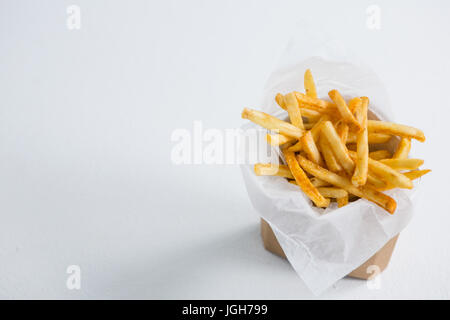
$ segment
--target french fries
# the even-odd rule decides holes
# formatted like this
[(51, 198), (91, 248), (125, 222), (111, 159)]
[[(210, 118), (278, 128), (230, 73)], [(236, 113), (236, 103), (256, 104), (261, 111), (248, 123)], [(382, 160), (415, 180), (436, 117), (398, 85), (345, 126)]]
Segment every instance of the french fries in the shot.
[(336, 173), (343, 171), (343, 169), (341, 165), (337, 162), (336, 158), (333, 153), (332, 149), (331, 149), (327, 140), (323, 138), (319, 140), (319, 145), (322, 152), (323, 157), (329, 170)]
[(352, 174), (355, 166), (354, 163), (348, 154), (348, 150), (346, 149), (345, 145), (341, 140), (331, 122), (327, 120), (322, 126), (322, 137), (326, 139), (329, 145), (333, 151), (333, 153), (339, 163), (344, 169), (348, 174)]
[(361, 103), (358, 107), (358, 115), (357, 119), (363, 129), (357, 133), (357, 149), (356, 166), (351, 181), (356, 186), (360, 186), (366, 184), (368, 171), (369, 151), (368, 141), (367, 118), (368, 104), (369, 102), (367, 97), (361, 97)]
[(407, 172), (402, 173), (411, 180), (413, 180), (417, 179), (430, 172), (432, 171), (428, 169), (423, 169), (425, 170), (415, 170)]
[(393, 156), (394, 159), (405, 159), (407, 158), (411, 148), (411, 139), (409, 138), (402, 138), (399, 143), (396, 151)]
[(291, 142), (295, 141), (295, 138), (290, 137), (280, 134), (267, 134), (266, 137), (267, 142), (271, 145), (274, 146), (278, 146)]
[(330, 198), (334, 198), (336, 199), (346, 197), (348, 196), (348, 192), (342, 189), (334, 187), (319, 187), (318, 190), (324, 197)]
[(328, 94), (331, 99), (333, 100), (336, 105), (339, 112), (343, 120), (351, 126), (352, 126), (357, 130), (355, 131), (359, 131), (362, 129), (360, 123), (357, 121), (348, 107), (345, 101), (338, 91), (336, 90), (331, 90)]
[(266, 164), (258, 163), (254, 165), (254, 171), (256, 175), (261, 176), (277, 176), (284, 177), (290, 179), (294, 179), (294, 177), (288, 167), (288, 166), (284, 165)]
[(306, 95), (313, 98), (317, 98), (316, 86), (315, 85), (314, 80), (311, 73), (310, 69), (307, 69), (304, 75), (304, 86), (306, 94)]
[(378, 151), (373, 151), (369, 153), (369, 157), (375, 160), (379, 160), (391, 158), (392, 154), (387, 150), (376, 150)]
[(330, 112), (337, 107), (331, 102), (324, 100), (316, 98), (314, 98), (298, 92), (294, 92), (298, 101), (302, 106), (302, 107), (316, 111), (323, 112)]
[(294, 94), (292, 93), (288, 93), (284, 98), (286, 109), (289, 115), (291, 123), (295, 126), (301, 129), (305, 129), (304, 128), (301, 112), (296, 98)]
[[(363, 198), (375, 203), (391, 214), (395, 212), (397, 204), (395, 200), (382, 192), (395, 188), (412, 189), (414, 180), (430, 172), (429, 169), (418, 170), (425, 161), (408, 157), (411, 147), (411, 138), (422, 142), (426, 139), (422, 131), (413, 127), (382, 121), (368, 119), (369, 99), (365, 97), (355, 97), (346, 102), (340, 93), (336, 90), (329, 91), (330, 101), (319, 98), (311, 72), (308, 68), (304, 75), (304, 86), (306, 94), (295, 91), (284, 94), (280, 93), (276, 95), (275, 99), (279, 106), (288, 112), (289, 120), (284, 121), (262, 112), (245, 108), (242, 113), (242, 118), (247, 119), (271, 131), (265, 136), (269, 144), (280, 148), (286, 165), (256, 163), (254, 167), (255, 174), (259, 176), (279, 176), (299, 186), (316, 207), (327, 208), (331, 199), (336, 199), (338, 209), (359, 198)], [(397, 139), (401, 138), (393, 155), (389, 147), (391, 139)]]
[(380, 160), (380, 162), (385, 164), (394, 169), (399, 170), (413, 170), (419, 168), (424, 162), (424, 160), (420, 159), (414, 159), (408, 158), (410, 159), (386, 159)]
[(313, 201), (316, 206), (321, 207), (328, 207), (330, 201), (322, 196), (319, 192), (316, 187), (314, 187), (309, 179), (298, 163), (294, 152), (284, 149), (283, 152), (284, 156), (289, 168), (291, 171), (298, 185), (307, 196)]
[[(390, 140), (392, 136), (387, 134), (377, 133), (372, 133), (368, 132), (368, 143), (371, 144), (380, 144), (385, 143)], [(353, 143), (356, 143), (357, 137), (356, 133), (354, 132), (350, 132), (348, 133), (347, 144)]]
[(337, 200), (338, 208), (340, 208), (348, 204), (349, 200), (348, 194), (347, 196), (340, 198), (335, 199)]
[(322, 158), (312, 136), (311, 131), (307, 131), (302, 137), (300, 140), (302, 144), (302, 150), (306, 153), (308, 158), (312, 161), (320, 165), (324, 165), (323, 159)]
[(351, 183), (349, 179), (343, 176), (338, 175), (319, 166), (300, 155), (297, 155), (298, 162), (303, 169), (312, 175), (322, 180), (329, 182), (329, 183), (345, 190), (349, 193), (357, 196), (374, 202), (383, 208), (390, 213), (394, 213), (396, 206), (395, 200), (388, 196), (376, 190), (366, 186), (356, 187)]
[(426, 139), (424, 133), (420, 130), (413, 127), (387, 122), (375, 120), (368, 120), (368, 129), (369, 133), (381, 133), (395, 135), (409, 139), (413, 138), (423, 143)]
[(267, 129), (272, 130), (277, 130), (282, 134), (293, 138), (300, 139), (305, 131), (287, 122), (281, 120), (263, 112), (258, 111), (245, 108), (242, 113), (242, 118), (247, 119)]
[[(374, 173), (384, 181), (389, 184), (401, 188), (412, 189), (413, 185), (410, 179), (405, 176), (394, 169), (383, 163), (379, 161), (368, 158), (368, 165), (371, 171)], [(350, 156), (355, 160), (357, 156), (356, 153), (352, 151), (349, 151)]]

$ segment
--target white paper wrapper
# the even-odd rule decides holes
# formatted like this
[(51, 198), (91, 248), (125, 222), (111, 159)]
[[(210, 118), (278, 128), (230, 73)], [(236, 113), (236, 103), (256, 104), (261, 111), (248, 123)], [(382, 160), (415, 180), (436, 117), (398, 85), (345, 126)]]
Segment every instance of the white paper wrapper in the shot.
[[(298, 188), (280, 177), (263, 177), (254, 175), (253, 164), (244, 164), (241, 169), (252, 204), (260, 214), (271, 226), (290, 263), (309, 289), (317, 295), (361, 265), (403, 229), (411, 219), (418, 187), (411, 190), (392, 190), (387, 193), (397, 201), (397, 210), (393, 216), (373, 203), (363, 199), (353, 202), (339, 209), (335, 204), (325, 210), (313, 207), (310, 200)], [(262, 104), (253, 108), (284, 118), (288, 115), (276, 105), (274, 98), (277, 92), (285, 93), (295, 90), (303, 91), (303, 76), (306, 69), (311, 69), (316, 82), (318, 97), (326, 98), (330, 89), (338, 89), (345, 98), (364, 95), (370, 98), (370, 108), (380, 119), (394, 121), (391, 116), (387, 93), (377, 77), (373, 72), (344, 51), (338, 43), (328, 40), (321, 34), (307, 34), (303, 28), (296, 32), (302, 37), (292, 39), (277, 68), (268, 79), (264, 92)], [(257, 128), (255, 124), (246, 124), (242, 129)]]

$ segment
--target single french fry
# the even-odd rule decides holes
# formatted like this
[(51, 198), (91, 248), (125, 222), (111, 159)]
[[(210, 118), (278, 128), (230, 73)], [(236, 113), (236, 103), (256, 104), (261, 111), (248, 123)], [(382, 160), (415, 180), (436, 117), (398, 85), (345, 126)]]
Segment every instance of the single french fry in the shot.
[(356, 131), (360, 131), (362, 129), (360, 123), (359, 124), (348, 107), (345, 101), (338, 91), (336, 90), (331, 90), (328, 94), (331, 99), (333, 100), (336, 105), (339, 112), (343, 120), (351, 126), (351, 127), (356, 129)]
[(288, 112), (291, 123), (295, 126), (301, 129), (304, 129), (303, 121), (300, 109), (296, 98), (294, 93), (289, 93), (285, 95), (284, 99), (286, 107), (287, 112)]
[(300, 140), (302, 143), (302, 149), (307, 155), (308, 159), (322, 166), (324, 165), (324, 163), (319, 151), (314, 141), (311, 131), (307, 131), (302, 137)]
[(349, 131), (349, 127), (348, 124), (342, 121), (339, 121), (336, 125), (336, 131), (338, 134), (341, 140), (344, 144), (346, 144), (348, 136)]
[(355, 97), (350, 100), (348, 104), (349, 109), (353, 114), (360, 106), (362, 102), (360, 97)]
[(266, 113), (255, 110), (245, 108), (242, 113), (242, 118), (247, 119), (267, 129), (272, 130), (276, 130), (280, 133), (286, 136), (298, 139), (300, 139), (305, 131), (287, 122), (281, 120)]
[(322, 124), (326, 121), (328, 121), (330, 120), (330, 116), (326, 114), (325, 114), (321, 116), (321, 117), (316, 123), (311, 130), (310, 130), (314, 140), (317, 143), (320, 137), (321, 129)]
[[(368, 165), (371, 171), (377, 175), (381, 179), (391, 185), (401, 188), (412, 189), (413, 185), (410, 179), (405, 176), (394, 169), (379, 161), (369, 158)], [(356, 159), (356, 153), (352, 151), (348, 151), (352, 159)]]
[[(324, 122), (329, 120), (331, 118), (326, 114), (325, 114), (321, 116), (321, 118), (314, 125), (311, 129), (310, 131), (312, 135), (315, 142), (317, 143), (319, 139), (320, 136), (321, 126)], [(288, 149), (289, 151), (298, 152), (303, 150), (303, 146), (302, 141), (299, 141)]]
[(308, 178), (306, 174), (300, 166), (295, 156), (295, 153), (284, 149), (283, 152), (286, 162), (289, 168), (297, 183), (304, 193), (313, 201), (316, 206), (321, 207), (328, 207), (329, 203), (329, 199), (325, 199), (319, 192), (316, 187), (313, 186), (311, 182)]
[(328, 142), (332, 150), (334, 155), (339, 163), (344, 169), (348, 174), (352, 175), (355, 165), (348, 153), (348, 151), (345, 145), (341, 140), (331, 122), (327, 121), (322, 124), (322, 135)]
[(382, 189), (386, 187), (387, 185), (387, 183), (380, 179), (371, 172), (369, 170), (369, 172), (367, 176), (367, 184), (368, 184), (376, 188), (377, 189)]
[(335, 107), (334, 103), (324, 100), (318, 98), (314, 98), (298, 92), (294, 91), (294, 92), (299, 103), (302, 107), (310, 109), (321, 112), (329, 112), (333, 111), (336, 107)]
[[(387, 134), (377, 133), (370, 133), (370, 130), (368, 133), (368, 143), (371, 144), (378, 144), (385, 143), (391, 139), (391, 135)], [(356, 143), (356, 133), (352, 132), (348, 132), (347, 144), (353, 143)]]
[(341, 172), (343, 169), (336, 159), (330, 146), (327, 140), (323, 138), (322, 138), (320, 139), (319, 140), (319, 147), (324, 159), (327, 166), (330, 171), (337, 173)]
[[(402, 173), (411, 180), (413, 180), (417, 179), (431, 171), (432, 170), (426, 169), (422, 170), (414, 170)], [(383, 188), (379, 188), (378, 190), (380, 191), (384, 191), (389, 190), (395, 188), (395, 186), (390, 185)]]
[(287, 178), (292, 179), (294, 179), (294, 177), (289, 169), (289, 167), (285, 165), (267, 164), (258, 163), (254, 165), (254, 171), (256, 175), (261, 176), (278, 176)]
[(367, 97), (362, 97), (361, 100), (362, 102), (358, 109), (359, 115), (357, 120), (359, 121), (362, 128), (362, 130), (357, 133), (357, 156), (355, 164), (355, 170), (351, 180), (355, 186), (360, 186), (366, 184), (368, 171), (369, 151), (368, 138), (367, 121), (367, 117), (368, 105), (369, 101)]
[[(360, 98), (355, 98), (351, 100), (354, 104), (353, 108), (354, 116), (357, 122), (361, 124), (365, 120), (367, 120), (367, 112), (365, 112), (363, 111), (367, 108), (364, 107), (365, 99), (368, 103), (368, 98), (366, 97), (362, 97)], [(350, 107), (350, 102), (349, 104), (349, 109)], [(355, 100), (358, 99), (360, 100)]]
[(307, 118), (309, 122), (314, 122), (318, 121), (322, 114), (320, 112), (309, 109), (300, 107), (301, 113), (303, 117)]
[(348, 194), (347, 196), (335, 199), (337, 200), (338, 208), (340, 208), (348, 204), (349, 200)]
[(304, 75), (304, 85), (305, 91), (307, 96), (314, 98), (317, 98), (317, 95), (316, 88), (312, 74), (310, 70), (311, 69), (307, 69)]
[(425, 170), (414, 170), (402, 173), (411, 180), (414, 180), (432, 171), (428, 169), (423, 169)]
[(281, 93), (279, 93), (275, 96), (275, 100), (280, 107), (285, 110), (286, 110), (285, 98), (284, 97)]
[(405, 159), (407, 158), (411, 148), (411, 139), (407, 138), (401, 138), (401, 139), (398, 145), (397, 149), (392, 158), (397, 159)]
[(288, 151), (297, 152), (302, 151), (303, 145), (302, 141), (300, 140), (295, 144), (293, 145), (288, 148)]
[(391, 158), (392, 154), (387, 150), (377, 150), (379, 151), (374, 151), (369, 153), (369, 157), (375, 160), (379, 160)]
[(373, 202), (383, 208), (390, 213), (393, 214), (396, 208), (396, 203), (394, 199), (368, 186), (355, 187), (348, 178), (344, 177), (325, 169), (310, 161), (301, 155), (297, 155), (298, 162), (303, 169), (312, 175), (333, 185), (343, 189), (349, 193)]
[(321, 194), (325, 197), (330, 198), (334, 198), (336, 199), (349, 196), (348, 195), (348, 192), (343, 189), (334, 187), (321, 187), (317, 188)]
[(267, 142), (271, 145), (274, 146), (279, 146), (289, 142), (292, 142), (296, 140), (295, 138), (290, 137), (280, 134), (267, 134), (266, 137)]
[(420, 159), (415, 159), (410, 158), (406, 159), (386, 159), (380, 160), (380, 162), (394, 169), (399, 170), (413, 170), (419, 168), (424, 162), (424, 160)]
[(373, 120), (368, 120), (368, 127), (369, 133), (381, 133), (395, 135), (406, 138), (413, 138), (423, 143), (426, 139), (424, 133), (420, 130), (416, 128), (404, 125), (389, 122)]
[(311, 177), (313, 178), (310, 178), (311, 183), (317, 188), (320, 187), (326, 187), (331, 185), (327, 182), (315, 177)]

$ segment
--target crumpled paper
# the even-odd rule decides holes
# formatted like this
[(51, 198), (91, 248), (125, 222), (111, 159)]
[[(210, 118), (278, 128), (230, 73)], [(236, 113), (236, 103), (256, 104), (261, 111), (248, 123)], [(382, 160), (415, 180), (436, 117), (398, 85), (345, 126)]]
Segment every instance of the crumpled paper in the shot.
[[(397, 201), (397, 209), (392, 216), (374, 203), (361, 199), (339, 208), (334, 204), (325, 210), (311, 206), (311, 202), (298, 187), (287, 182), (285, 178), (270, 176), (255, 176), (252, 163), (247, 163), (241, 166), (246, 187), (252, 203), (262, 218), (269, 223), (289, 261), (301, 279), (314, 294), (318, 295), (365, 262), (408, 224), (413, 214), (414, 203), (417, 196), (417, 181), (413, 190), (396, 189), (386, 192)], [(370, 100), (369, 108), (382, 120), (394, 121), (391, 116), (387, 93), (376, 75), (344, 50), (337, 42), (328, 40), (323, 34), (298, 32), (301, 37), (293, 38), (280, 60), (279, 66), (273, 71), (266, 84), (261, 105), (251, 107), (279, 117), (287, 117), (287, 114), (276, 105), (274, 98), (278, 92), (285, 93), (295, 90), (303, 91), (303, 76), (306, 69), (311, 69), (315, 80), (319, 97), (326, 98), (329, 90), (338, 89), (345, 98), (367, 95)], [(242, 126), (244, 130), (258, 127), (252, 123)], [(279, 151), (272, 149), (272, 157)]]

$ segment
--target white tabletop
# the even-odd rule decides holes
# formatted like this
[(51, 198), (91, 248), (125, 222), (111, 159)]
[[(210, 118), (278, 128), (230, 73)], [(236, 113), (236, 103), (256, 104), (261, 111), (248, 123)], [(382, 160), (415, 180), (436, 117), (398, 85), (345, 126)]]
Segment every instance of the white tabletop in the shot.
[[(289, 1), (84, 1), (1, 1), (0, 9), (0, 298), (42, 298), (83, 299), (96, 298), (305, 299), (314, 298), (287, 262), (265, 251), (261, 244), (257, 214), (249, 201), (238, 165), (176, 165), (171, 161), (172, 133), (177, 129), (192, 130), (195, 120), (200, 120), (204, 129), (227, 129), (241, 126), (240, 112), (243, 107), (257, 108), (265, 81), (277, 62), (297, 21), (303, 20), (328, 33), (351, 50), (377, 73), (388, 89), (395, 118), (423, 130), (428, 138), (425, 144), (413, 143), (414, 152), (425, 159), (425, 167), (434, 171), (423, 179), (421, 200), (416, 215), (400, 236), (390, 264), (375, 288), (360, 280), (343, 279), (318, 298), (352, 299), (449, 298), (450, 288), (450, 211), (448, 207), (450, 103), (448, 76), (450, 72), (449, 17), (450, 4), (446, 1), (425, 2), (376, 1), (380, 19), (374, 30), (372, 1), (329, 1), (325, 3)], [(79, 290), (67, 286), (67, 267), (77, 265), (81, 273)], [(80, 30), (73, 18), (80, 9)]]

